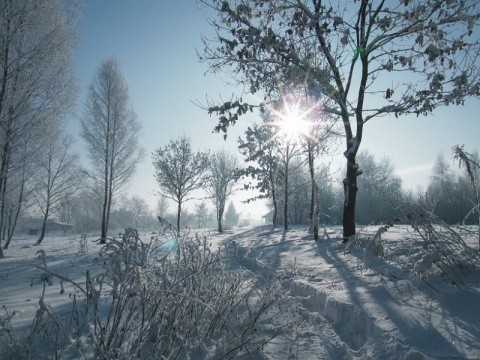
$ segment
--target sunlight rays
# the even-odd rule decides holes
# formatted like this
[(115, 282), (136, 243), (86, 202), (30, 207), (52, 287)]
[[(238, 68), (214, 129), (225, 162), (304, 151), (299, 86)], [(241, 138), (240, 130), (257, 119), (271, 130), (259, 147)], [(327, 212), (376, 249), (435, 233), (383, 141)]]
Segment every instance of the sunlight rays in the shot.
[(285, 96), (283, 96), (282, 107), (282, 112), (272, 108), (269, 109), (273, 114), (276, 119), (268, 124), (277, 128), (278, 128), (277, 135), (285, 139), (287, 144), (295, 144), (300, 143), (302, 139), (314, 138), (312, 131), (315, 120), (309, 117), (318, 106), (317, 102), (303, 111), (302, 110), (301, 98), (292, 102)]

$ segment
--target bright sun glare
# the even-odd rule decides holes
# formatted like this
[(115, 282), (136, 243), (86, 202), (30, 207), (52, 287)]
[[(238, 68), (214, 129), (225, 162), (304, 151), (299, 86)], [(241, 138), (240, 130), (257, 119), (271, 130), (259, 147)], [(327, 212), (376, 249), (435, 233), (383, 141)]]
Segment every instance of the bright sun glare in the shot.
[(300, 112), (297, 106), (287, 106), (282, 113), (278, 112), (275, 112), (279, 119), (275, 124), (279, 130), (279, 134), (284, 136), (290, 142), (296, 142), (303, 138), (310, 136), (312, 123), (308, 118), (308, 114), (310, 113), (311, 109), (305, 112)]
[(310, 125), (308, 121), (304, 119), (302, 115), (295, 111), (286, 114), (282, 116), (279, 122), (279, 126), (280, 132), (284, 133), (287, 137), (293, 140), (297, 139), (301, 137), (309, 134)]

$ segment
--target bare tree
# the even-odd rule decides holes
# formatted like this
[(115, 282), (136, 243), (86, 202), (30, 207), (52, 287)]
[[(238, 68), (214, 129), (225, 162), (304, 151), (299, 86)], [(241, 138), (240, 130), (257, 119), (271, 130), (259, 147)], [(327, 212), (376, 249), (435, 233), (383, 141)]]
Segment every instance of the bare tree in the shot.
[(5, 249), (7, 249), (12, 239), (20, 215), (33, 205), (34, 178), (38, 172), (38, 168), (35, 161), (38, 157), (39, 151), (42, 147), (41, 141), (33, 141), (28, 137), (24, 137), (23, 146), (23, 151), (15, 151), (12, 155), (13, 162), (10, 162), (16, 166), (10, 166), (4, 207), (2, 230), (2, 237), (6, 238)]
[(237, 179), (237, 171), (239, 166), (237, 158), (223, 150), (214, 153), (210, 158), (208, 169), (208, 174), (205, 179), (204, 184), (205, 190), (215, 206), (217, 223), (219, 233), (223, 232), (222, 224), (223, 216), (227, 199), (234, 193), (235, 180)]
[[(76, 1), (50, 0), (5, 0), (0, 3), (0, 125), (0, 241), (1, 243), (4, 222), (5, 200), (8, 183), (9, 171), (12, 165), (12, 154), (24, 148), (17, 146), (19, 140), (28, 133), (41, 132), (46, 123), (56, 120), (71, 110), (76, 94), (76, 89), (73, 75), (71, 59), (73, 43), (76, 38), (75, 21), (80, 13)], [(0, 258), (4, 257), (0, 242)]]
[(42, 228), (35, 245), (39, 245), (43, 240), (45, 235), (47, 223), (50, 214), (58, 210), (61, 205), (63, 200), (69, 198), (79, 190), (82, 185), (82, 179), (83, 173), (78, 166), (78, 156), (70, 151), (73, 140), (71, 136), (59, 133), (52, 134), (51, 141), (48, 147), (45, 156), (40, 159), (38, 166), (40, 170), (36, 176), (37, 180), (36, 187), (34, 192), (36, 202), (43, 215)]
[(75, 196), (70, 196), (72, 195), (67, 196), (61, 200), (56, 212), (58, 215), (60, 223), (64, 224), (64, 234), (66, 231), (68, 225), (73, 225), (73, 221), (76, 215), (77, 210), (75, 205), (76, 196), (78, 196), (78, 192)]
[(129, 201), (129, 206), (132, 217), (133, 223), (134, 228), (138, 229), (141, 225), (145, 225), (144, 222), (150, 215), (150, 209), (148, 203), (142, 197), (138, 196), (133, 196)]
[(143, 157), (143, 149), (139, 144), (138, 139), (141, 127), (130, 104), (128, 89), (116, 58), (109, 58), (100, 65), (89, 87), (84, 111), (81, 121), (82, 130), (81, 135), (86, 143), (93, 170), (89, 174), (96, 183), (100, 185), (103, 190), (101, 232), (100, 243), (105, 243), (107, 238), (110, 214), (113, 199), (117, 192), (123, 188), (134, 174), (137, 164)]
[(163, 219), (168, 211), (168, 198), (161, 194), (159, 194), (159, 197), (157, 201), (156, 212), (157, 212), (157, 216), (159, 216)]
[(153, 162), (156, 172), (156, 179), (164, 195), (177, 203), (177, 229), (179, 232), (180, 226), (180, 220), (182, 209), (182, 204), (191, 199), (192, 192), (203, 187), (202, 181), (208, 168), (208, 153), (202, 152), (193, 152), (190, 139), (184, 135), (175, 140), (171, 139), (168, 145), (155, 151), (153, 155)]
[(480, 195), (478, 187), (478, 171), (480, 167), (478, 160), (478, 156), (476, 157), (469, 153), (464, 150), (464, 146), (455, 145), (452, 149), (454, 155), (454, 159), (459, 162), (459, 167), (465, 167), (468, 177), (471, 183), (473, 189), (474, 199), (474, 205), (472, 211), (476, 212), (478, 217), (478, 240), (479, 252), (480, 250)]
[[(397, 116), (409, 114), (428, 115), (437, 107), (463, 104), (465, 98), (480, 95), (480, 73), (478, 68), (480, 40), (474, 35), (480, 15), (477, 0), (455, 1), (434, 0), (428, 1), (399, 1), (347, 0), (335, 2), (324, 2), (317, 0), (287, 1), (283, 2), (248, 0), (197, 0), (215, 11), (216, 17), (210, 22), (216, 31), (215, 39), (204, 39), (205, 47), (199, 59), (207, 63), (211, 72), (228, 71), (236, 83), (242, 85), (253, 94), (260, 93), (267, 101), (280, 99), (282, 88), (294, 88), (295, 84), (303, 84), (310, 94), (322, 102), (324, 111), (342, 119), (345, 140), (346, 174), (344, 180), (343, 241), (347, 241), (355, 232), (355, 210), (358, 166), (356, 156), (363, 138), (364, 125), (371, 119), (385, 115)], [(224, 131), (242, 115), (252, 110), (257, 104), (248, 104), (240, 98), (217, 104), (207, 104), (208, 112), (220, 115), (216, 131)]]
[(197, 220), (198, 226), (198, 228), (203, 228), (207, 225), (206, 224), (209, 219), (209, 210), (206, 202), (204, 201), (199, 202), (201, 203), (196, 203), (194, 209), (194, 215)]
[[(292, 161), (299, 156), (300, 152), (300, 147), (295, 143), (291, 143), (286, 142), (284, 146), (281, 155), (280, 161), (282, 166), (280, 167), (283, 178), (282, 187), (283, 185), (283, 204), (283, 208), (284, 230), (288, 230), (289, 211), (288, 207), (289, 203), (289, 198), (291, 194), (290, 177), (291, 173), (295, 172), (301, 164), (299, 162), (295, 163)], [(291, 166), (295, 166), (292, 168)]]
[(102, 190), (90, 178), (86, 177), (82, 191), (74, 200), (75, 212), (74, 223), (77, 230), (83, 233), (91, 232), (101, 227), (102, 204), (101, 197)]

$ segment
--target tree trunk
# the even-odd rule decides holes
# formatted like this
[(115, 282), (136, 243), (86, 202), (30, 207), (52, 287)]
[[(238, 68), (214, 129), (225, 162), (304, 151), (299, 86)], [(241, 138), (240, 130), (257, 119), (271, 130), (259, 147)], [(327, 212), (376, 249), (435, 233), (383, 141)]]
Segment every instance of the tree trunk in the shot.
[[(286, 187), (284, 195), (285, 199), (284, 204), (284, 230), (288, 230), (288, 191)], [(286, 183), (285, 185), (287, 185)]]
[(270, 170), (270, 180), (272, 185), (271, 189), (272, 195), (273, 209), (272, 220), (272, 224), (274, 228), (277, 226), (278, 209), (277, 202), (276, 185), (275, 181), (275, 177)]
[(36, 246), (40, 245), (44, 238), (46, 231), (46, 225), (48, 217), (48, 206), (45, 212), (43, 221), (40, 235), (35, 244)]
[(356, 234), (355, 221), (355, 215), (356, 195), (358, 190), (357, 183), (357, 167), (355, 164), (355, 153), (347, 154), (347, 172), (346, 177), (343, 181), (345, 198), (344, 202), (343, 217), (343, 242), (347, 242), (350, 237)]
[(218, 230), (219, 233), (223, 233), (222, 221), (224, 209), (223, 207), (220, 207), (217, 212), (217, 216)]
[(106, 217), (107, 213), (107, 192), (105, 188), (105, 193), (103, 206), (102, 211), (102, 216), (101, 233), (100, 244), (106, 244), (107, 231), (106, 227), (107, 225), (107, 221)]
[[(17, 225), (18, 220), (19, 216), (22, 206), (25, 187), (25, 177), (23, 173), (23, 176), (21, 184), (20, 193), (18, 199), (18, 203), (13, 216), (13, 224), (10, 226), (9, 231), (7, 235), (8, 236), (7, 241), (5, 245), (5, 249), (7, 249), (13, 237), (14, 232)], [(23, 171), (25, 168), (24, 166)]]
[(287, 150), (285, 166), (284, 187), (284, 230), (288, 230), (288, 194), (288, 188), (289, 168), (289, 155), (290, 157), (289, 150), (289, 145), (287, 144), (286, 152)]
[(179, 237), (180, 233), (180, 225), (181, 209), (181, 201), (178, 202), (177, 217), (177, 234)]
[(107, 206), (106, 218), (105, 229), (105, 239), (107, 239), (108, 235), (109, 226), (109, 222), (111, 211), (111, 207), (113, 195), (112, 184), (110, 184), (109, 188), (109, 192)]
[(5, 209), (5, 200), (8, 174), (10, 155), (10, 146), (11, 124), (9, 121), (6, 132), (2, 154), (0, 172), (0, 259), (4, 258), (4, 254), (2, 246), (2, 241), (5, 221), (4, 217)]
[(313, 228), (314, 240), (317, 241), (319, 236), (318, 231), (319, 203), (318, 186), (315, 181), (316, 180), (313, 180), (312, 189), (312, 198), (311, 200), (313, 204), (311, 208), (312, 213), (310, 221), (311, 221), (311, 225)]
[(310, 226), (313, 231), (315, 241), (318, 240), (318, 216), (319, 210), (318, 212), (319, 203), (318, 205), (319, 197), (317, 200), (318, 194), (318, 186), (315, 181), (314, 162), (313, 148), (311, 143), (309, 140), (308, 145), (308, 157), (309, 169), (311, 181), (311, 192), (310, 215)]

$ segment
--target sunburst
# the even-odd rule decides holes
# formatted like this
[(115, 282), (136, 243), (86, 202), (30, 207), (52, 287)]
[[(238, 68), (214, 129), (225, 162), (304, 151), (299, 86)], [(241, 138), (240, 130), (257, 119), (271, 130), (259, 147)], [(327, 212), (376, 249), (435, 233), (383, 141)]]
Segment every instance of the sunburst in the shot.
[(271, 106), (268, 106), (268, 110), (272, 113), (274, 120), (267, 123), (269, 125), (278, 128), (276, 136), (284, 139), (287, 144), (297, 144), (303, 139), (312, 138), (312, 131), (314, 123), (311, 118), (311, 114), (319, 109), (319, 103), (315, 103), (312, 105), (307, 107), (302, 97), (292, 100), (293, 96), (287, 96), (283, 93), (282, 98), (282, 104), (281, 109), (277, 109)]

